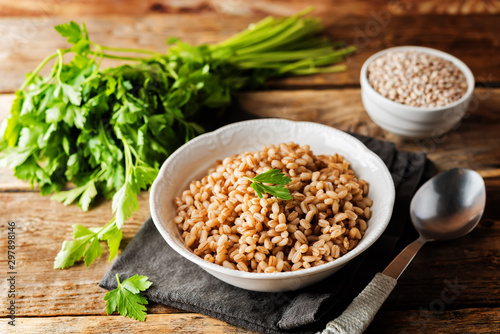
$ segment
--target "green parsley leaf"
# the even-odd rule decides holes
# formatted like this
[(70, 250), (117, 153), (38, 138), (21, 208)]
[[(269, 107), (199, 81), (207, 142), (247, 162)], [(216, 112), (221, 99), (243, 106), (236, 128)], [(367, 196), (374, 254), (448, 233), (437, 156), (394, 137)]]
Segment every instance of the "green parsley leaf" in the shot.
[(0, 167), (8, 167), (13, 168), (23, 164), (33, 152), (33, 149), (29, 148), (22, 148), (24, 147), (14, 148), (8, 147), (0, 156)]
[(71, 44), (75, 44), (79, 42), (82, 38), (85, 38), (85, 36), (82, 32), (82, 30), (78, 24), (73, 21), (69, 23), (62, 24), (55, 26), (55, 30), (63, 37), (67, 37), (67, 41)]
[(116, 193), (113, 197), (112, 206), (112, 210), (115, 215), (118, 228), (122, 227), (125, 221), (132, 213), (134, 211), (138, 210), (138, 205), (137, 194), (132, 188), (130, 183), (126, 182)]
[(0, 150), (7, 146), (13, 147), (17, 142), (19, 134), (20, 129), (22, 126), (19, 121), (20, 113), (22, 109), (24, 101), (24, 92), (17, 91), (11, 108), (10, 115), (3, 121), (1, 125), (0, 136)]
[(167, 37), (166, 43), (167, 45), (171, 45), (177, 43), (180, 39), (177, 37), (169, 37), (168, 39)]
[(54, 261), (54, 269), (63, 269), (67, 268), (71, 266), (82, 257), (85, 252), (88, 243), (91, 237), (86, 237), (70, 241), (64, 241), (61, 249), (58, 253)]
[(64, 205), (68, 205), (72, 203), (80, 196), (79, 205), (84, 211), (88, 211), (89, 206), (93, 199), (97, 194), (94, 180), (90, 180), (89, 182), (82, 186), (65, 191), (62, 191), (53, 195), (51, 198), (56, 201), (63, 203)]
[(84, 257), (87, 268), (95, 259), (97, 257), (101, 255), (102, 249), (98, 241), (98, 234), (91, 231), (85, 228), (81, 225), (74, 225), (74, 230), (75, 240), (63, 242), (62, 248), (57, 255), (54, 262), (54, 269), (62, 269), (70, 267), (77, 261)]
[(274, 184), (285, 185), (293, 181), (278, 169), (272, 169), (268, 171), (260, 174), (251, 180), (254, 181), (262, 183), (267, 183)]
[(81, 195), (79, 202), (80, 207), (85, 211), (89, 211), (88, 210), (90, 204), (97, 194), (97, 190), (95, 186), (95, 182), (92, 180), (85, 185), (85, 189), (83, 193)]
[(106, 240), (107, 242), (110, 254), (109, 257), (109, 263), (116, 256), (119, 248), (120, 243), (122, 239), (122, 231), (115, 224), (114, 227), (102, 235), (101, 240)]
[(264, 193), (267, 193), (271, 195), (284, 200), (288, 200), (293, 198), (290, 194), (289, 190), (285, 186), (283, 186), (293, 181), (278, 169), (272, 169), (268, 171), (258, 175), (254, 178), (250, 178), (246, 177), (245, 178), (252, 181), (251, 186), (256, 192), (259, 198), (262, 198)]
[(148, 277), (144, 276), (134, 275), (122, 283), (122, 286), (134, 293), (138, 293), (138, 292), (147, 290), (152, 284), (152, 282), (148, 281)]
[(74, 224), (76, 225), (73, 225), (73, 234), (74, 238), (79, 238), (90, 235), (94, 235), (95, 232), (93, 232), (87, 228), (82, 225), (78, 224)]
[(151, 185), (155, 179), (158, 173), (158, 169), (153, 168), (148, 166), (146, 166), (140, 165), (142, 166), (137, 166), (134, 170), (135, 182), (140, 189), (147, 189), (149, 185)]
[(99, 241), (103, 240), (107, 241), (110, 252), (109, 262), (116, 256), (122, 236), (122, 231), (116, 225), (113, 219), (109, 224), (100, 229), (98, 228), (93, 228), (89, 229), (79, 224), (73, 225), (73, 234), (74, 240), (68, 241), (64, 241), (63, 245), (54, 262), (54, 269), (61, 269), (68, 268), (83, 257), (87, 268), (96, 258), (100, 257), (102, 253), (102, 249)]
[(67, 84), (61, 84), (62, 90), (65, 96), (71, 103), (77, 106), (79, 106), (81, 102), (81, 95), (80, 88)]
[(95, 238), (92, 238), (88, 247), (84, 254), (84, 261), (87, 268), (96, 258), (100, 257), (102, 253), (102, 249), (100, 245), (99, 241), (97, 237), (93, 237)]
[(112, 314), (116, 309), (123, 316), (133, 318), (140, 321), (145, 321), (146, 317), (146, 308), (144, 305), (148, 304), (147, 298), (139, 293), (148, 289), (152, 284), (152, 282), (148, 281), (148, 276), (143, 276), (135, 275), (127, 279), (121, 283), (118, 274), (116, 275), (118, 286), (115, 290), (110, 291), (105, 295), (104, 299), (106, 302), (106, 310), (107, 314)]

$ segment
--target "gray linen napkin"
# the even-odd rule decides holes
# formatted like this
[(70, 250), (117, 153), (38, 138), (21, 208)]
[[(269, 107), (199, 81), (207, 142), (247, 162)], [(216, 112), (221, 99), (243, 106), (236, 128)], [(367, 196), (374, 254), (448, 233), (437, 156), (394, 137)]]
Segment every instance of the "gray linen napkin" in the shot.
[(151, 219), (147, 220), (127, 247), (105, 275), (99, 285), (107, 290), (116, 289), (115, 273), (123, 280), (136, 274), (148, 276), (153, 285), (144, 293), (150, 301), (220, 319), (237, 326), (263, 333), (313, 333), (324, 328), (327, 322), (338, 316), (359, 292), (369, 283), (376, 273), (382, 270), (402, 248), (416, 237), (416, 233), (411, 224), (409, 214), (410, 201), (418, 186), (428, 179), (434, 172), (433, 164), (421, 153), (413, 153), (397, 151), (394, 144), (358, 135), (354, 135), (373, 151), (380, 156), (390, 170), (396, 186), (396, 199), (393, 215), (387, 229), (375, 244), (345, 267), (333, 275), (314, 285), (297, 291), (281, 293), (265, 293), (248, 291), (231, 286), (210, 275), (194, 264), (186, 260), (169, 247), (156, 229)]

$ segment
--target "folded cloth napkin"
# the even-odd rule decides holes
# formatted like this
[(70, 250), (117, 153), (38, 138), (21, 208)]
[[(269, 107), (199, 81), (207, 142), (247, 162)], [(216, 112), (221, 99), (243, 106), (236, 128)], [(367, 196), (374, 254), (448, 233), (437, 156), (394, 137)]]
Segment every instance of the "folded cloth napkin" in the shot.
[(153, 285), (144, 293), (150, 301), (185, 310), (204, 314), (247, 329), (263, 333), (313, 333), (324, 328), (327, 322), (337, 317), (370, 281), (379, 272), (395, 257), (400, 250), (416, 237), (409, 215), (409, 207), (412, 196), (419, 186), (433, 174), (433, 164), (421, 153), (402, 152), (395, 149), (394, 144), (358, 135), (354, 135), (370, 149), (380, 156), (390, 170), (396, 187), (396, 198), (393, 215), (387, 228), (381, 237), (368, 249), (335, 274), (312, 286), (295, 291), (282, 293), (265, 293), (249, 291), (234, 287), (219, 280), (177, 254), (163, 239), (150, 218), (144, 224), (137, 234), (105, 275), (100, 283), (101, 287), (109, 290), (117, 288), (115, 273), (123, 280), (136, 274), (148, 276)]

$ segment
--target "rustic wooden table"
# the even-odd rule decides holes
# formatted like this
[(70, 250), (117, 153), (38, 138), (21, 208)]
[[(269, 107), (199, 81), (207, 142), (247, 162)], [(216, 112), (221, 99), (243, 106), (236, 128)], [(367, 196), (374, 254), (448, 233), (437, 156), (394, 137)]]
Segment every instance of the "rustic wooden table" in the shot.
[[(500, 201), (500, 5), (497, 1), (400, 0), (392, 1), (280, 1), (262, 0), (248, 2), (244, 0), (196, 1), (99, 1), (93, 0), (67, 1), (0, 0), (0, 120), (8, 114), (14, 91), (19, 87), (24, 78), (44, 57), (66, 44), (51, 27), (68, 20), (85, 21), (91, 36), (97, 43), (125, 47), (140, 47), (163, 51), (165, 38), (173, 35), (192, 43), (215, 42), (231, 35), (268, 14), (289, 15), (311, 4), (316, 5), (316, 14), (324, 20), (329, 36), (357, 45), (358, 50), (347, 62), (348, 70), (342, 73), (294, 78), (273, 82), (270, 91), (240, 94), (240, 107), (254, 114), (320, 122), (338, 128), (396, 142), (400, 150), (425, 151), (441, 171), (458, 166), (475, 169), (484, 177), (487, 187), (487, 206), (482, 220), (474, 231), (462, 239), (426, 245), (410, 265), (369, 329), (369, 333), (492, 333), (500, 331), (499, 257), (500, 253), (500, 211), (495, 207)], [(103, 203), (87, 213), (74, 206), (66, 207), (41, 195), (27, 184), (14, 178), (10, 170), (3, 168), (0, 172), (0, 282), (0, 332), (39, 333), (63, 332), (108, 333), (170, 332), (179, 333), (241, 333), (246, 331), (215, 319), (159, 305), (149, 305), (147, 322), (140, 322), (105, 313), (104, 291), (97, 284), (110, 265), (105, 254), (87, 269), (82, 263), (66, 270), (53, 270), (53, 260), (64, 240), (70, 237), (72, 225), (99, 226), (111, 219), (111, 203)], [(477, 83), (473, 103), (466, 117), (451, 133), (423, 141), (404, 141), (378, 128), (368, 117), (361, 103), (358, 75), (361, 65), (368, 56), (383, 48), (407, 44), (434, 47), (458, 56), (473, 70)], [(11, 327), (7, 323), (7, 222), (15, 222), (17, 234), (16, 265), (16, 327)], [(149, 215), (148, 192), (142, 192), (139, 201), (140, 209), (124, 227), (123, 249)]]

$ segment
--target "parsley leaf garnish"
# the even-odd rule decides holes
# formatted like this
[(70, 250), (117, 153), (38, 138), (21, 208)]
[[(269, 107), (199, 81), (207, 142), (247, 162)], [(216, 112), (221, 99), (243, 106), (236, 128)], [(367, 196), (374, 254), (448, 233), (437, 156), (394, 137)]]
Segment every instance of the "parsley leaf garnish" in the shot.
[(283, 186), (293, 181), (278, 169), (272, 169), (260, 174), (253, 178), (243, 177), (251, 181), (252, 181), (251, 186), (255, 191), (260, 199), (262, 198), (264, 193), (267, 193), (271, 195), (284, 200), (288, 200), (293, 198), (288, 190), (285, 186)]
[(145, 321), (146, 317), (146, 308), (144, 305), (148, 304), (147, 298), (139, 293), (148, 289), (152, 284), (152, 282), (148, 281), (148, 276), (143, 276), (135, 275), (121, 282), (120, 281), (117, 273), (116, 276), (118, 287), (114, 290), (107, 292), (104, 298), (106, 302), (106, 310), (107, 314), (112, 314), (116, 309), (123, 316), (133, 318), (140, 321)]

